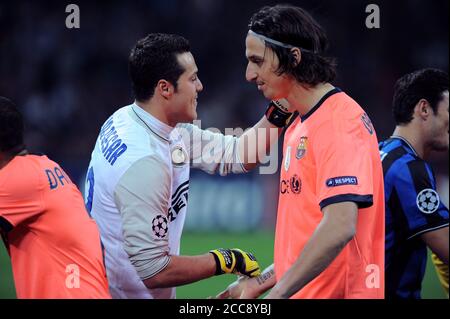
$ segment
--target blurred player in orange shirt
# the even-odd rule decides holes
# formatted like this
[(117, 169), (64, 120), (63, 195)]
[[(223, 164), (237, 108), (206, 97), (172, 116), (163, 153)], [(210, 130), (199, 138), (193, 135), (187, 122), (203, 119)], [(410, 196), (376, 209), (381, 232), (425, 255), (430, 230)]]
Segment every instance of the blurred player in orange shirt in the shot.
[(353, 99), (330, 83), (335, 77), (335, 67), (332, 60), (323, 56), (328, 44), (324, 29), (302, 8), (285, 5), (279, 5), (272, 7), (264, 7), (251, 18), (246, 43), (246, 56), (249, 61), (246, 72), (247, 81), (256, 82), (258, 89), (268, 99), (273, 100), (285, 98), (297, 113), (285, 133), (279, 191), (279, 199), (274, 252), (274, 267), (270, 267), (259, 277), (234, 283), (217, 297), (236, 297), (253, 298), (272, 288), (267, 298), (384, 298), (384, 202), (383, 175), (376, 134), (368, 115)]
[(58, 164), (50, 160), (45, 156), (29, 155), (23, 144), (23, 123), (21, 114), (10, 100), (0, 97), (0, 233), (10, 254), (17, 298), (110, 298), (104, 266), (99, 232), (95, 223), (89, 216), (85, 208), (83, 199), (76, 186)]

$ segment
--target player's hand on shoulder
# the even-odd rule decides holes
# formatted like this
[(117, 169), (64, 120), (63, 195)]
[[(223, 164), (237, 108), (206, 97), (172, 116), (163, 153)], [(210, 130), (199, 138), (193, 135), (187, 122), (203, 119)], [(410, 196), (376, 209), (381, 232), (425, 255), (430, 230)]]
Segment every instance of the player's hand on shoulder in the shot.
[(293, 111), (290, 104), (287, 100), (283, 98), (283, 99), (276, 100), (272, 100), (272, 101), (277, 107), (285, 112), (290, 113), (294, 112)]
[(293, 110), (289, 103), (286, 99), (280, 99), (278, 100), (273, 100), (270, 102), (265, 114), (266, 119), (272, 124), (280, 128), (285, 127), (289, 122), (293, 115)]

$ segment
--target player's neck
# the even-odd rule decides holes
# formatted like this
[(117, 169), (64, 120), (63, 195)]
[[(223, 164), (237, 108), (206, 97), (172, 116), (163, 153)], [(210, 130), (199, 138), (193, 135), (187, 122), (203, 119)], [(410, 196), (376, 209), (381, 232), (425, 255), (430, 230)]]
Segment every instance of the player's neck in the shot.
[(420, 158), (425, 159), (427, 156), (427, 152), (424, 146), (423, 137), (419, 132), (421, 131), (410, 125), (404, 126), (397, 125), (392, 135), (393, 136), (400, 137), (407, 141), (413, 148), (414, 150)]
[(4, 168), (14, 157), (28, 154), (28, 152), (27, 150), (23, 150), (17, 154), (16, 153), (12, 154), (8, 152), (0, 152), (0, 169)]
[(136, 104), (145, 111), (163, 123), (168, 125), (172, 127), (176, 126), (171, 124), (169, 120), (166, 113), (161, 106), (161, 104), (156, 102), (152, 99), (148, 100), (150, 101), (143, 102), (135, 101)]
[(301, 116), (307, 114), (320, 100), (323, 96), (335, 87), (329, 83), (321, 83), (312, 88), (308, 88), (304, 86), (299, 84), (295, 85), (293, 90), (290, 93), (287, 99), (291, 106), (298, 111)]
[(0, 169), (1, 169), (7, 165), (11, 159), (10, 158), (6, 158), (3, 153), (0, 153)]

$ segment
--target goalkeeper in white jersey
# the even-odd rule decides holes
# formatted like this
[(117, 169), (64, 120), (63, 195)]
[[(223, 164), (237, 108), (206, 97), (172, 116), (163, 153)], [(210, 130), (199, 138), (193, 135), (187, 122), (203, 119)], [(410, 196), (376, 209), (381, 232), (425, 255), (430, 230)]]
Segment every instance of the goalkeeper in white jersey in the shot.
[[(86, 205), (99, 227), (105, 251), (105, 262), (110, 291), (113, 298), (175, 298), (175, 287), (220, 274), (231, 273), (253, 276), (260, 275), (259, 265), (252, 255), (237, 249), (216, 249), (199, 256), (179, 256), (180, 240), (186, 215), (189, 185), (189, 171), (191, 167), (222, 175), (245, 172), (255, 166), (260, 159), (258, 154), (266, 154), (271, 144), (277, 140), (278, 134), (255, 147), (248, 147), (243, 140), (251, 134), (257, 136), (259, 131), (268, 136), (270, 128), (278, 133), (288, 120), (290, 113), (271, 103), (264, 117), (251, 129), (239, 138), (201, 130), (190, 123), (197, 118), (196, 108), (198, 93), (204, 88), (197, 75), (198, 71), (187, 40), (177, 35), (151, 34), (137, 42), (129, 57), (129, 69), (136, 102), (118, 110), (106, 120), (101, 129), (93, 151), (86, 179)], [(203, 151), (208, 144), (208, 152)]]

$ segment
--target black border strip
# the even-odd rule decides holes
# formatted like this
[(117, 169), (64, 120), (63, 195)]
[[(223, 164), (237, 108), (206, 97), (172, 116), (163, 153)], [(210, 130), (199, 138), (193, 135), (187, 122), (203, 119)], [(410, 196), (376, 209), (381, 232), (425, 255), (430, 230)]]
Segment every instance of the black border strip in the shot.
[(301, 116), (301, 121), (303, 122), (313, 114), (325, 101), (327, 99), (334, 94), (342, 92), (342, 90), (336, 87), (324, 95), (314, 107), (308, 112), (305, 115)]
[(358, 208), (367, 208), (372, 206), (373, 204), (373, 195), (369, 195), (347, 194), (341, 194), (334, 196), (330, 197), (323, 200), (319, 203), (321, 209), (331, 204), (333, 204), (343, 202), (355, 202), (358, 206)]

